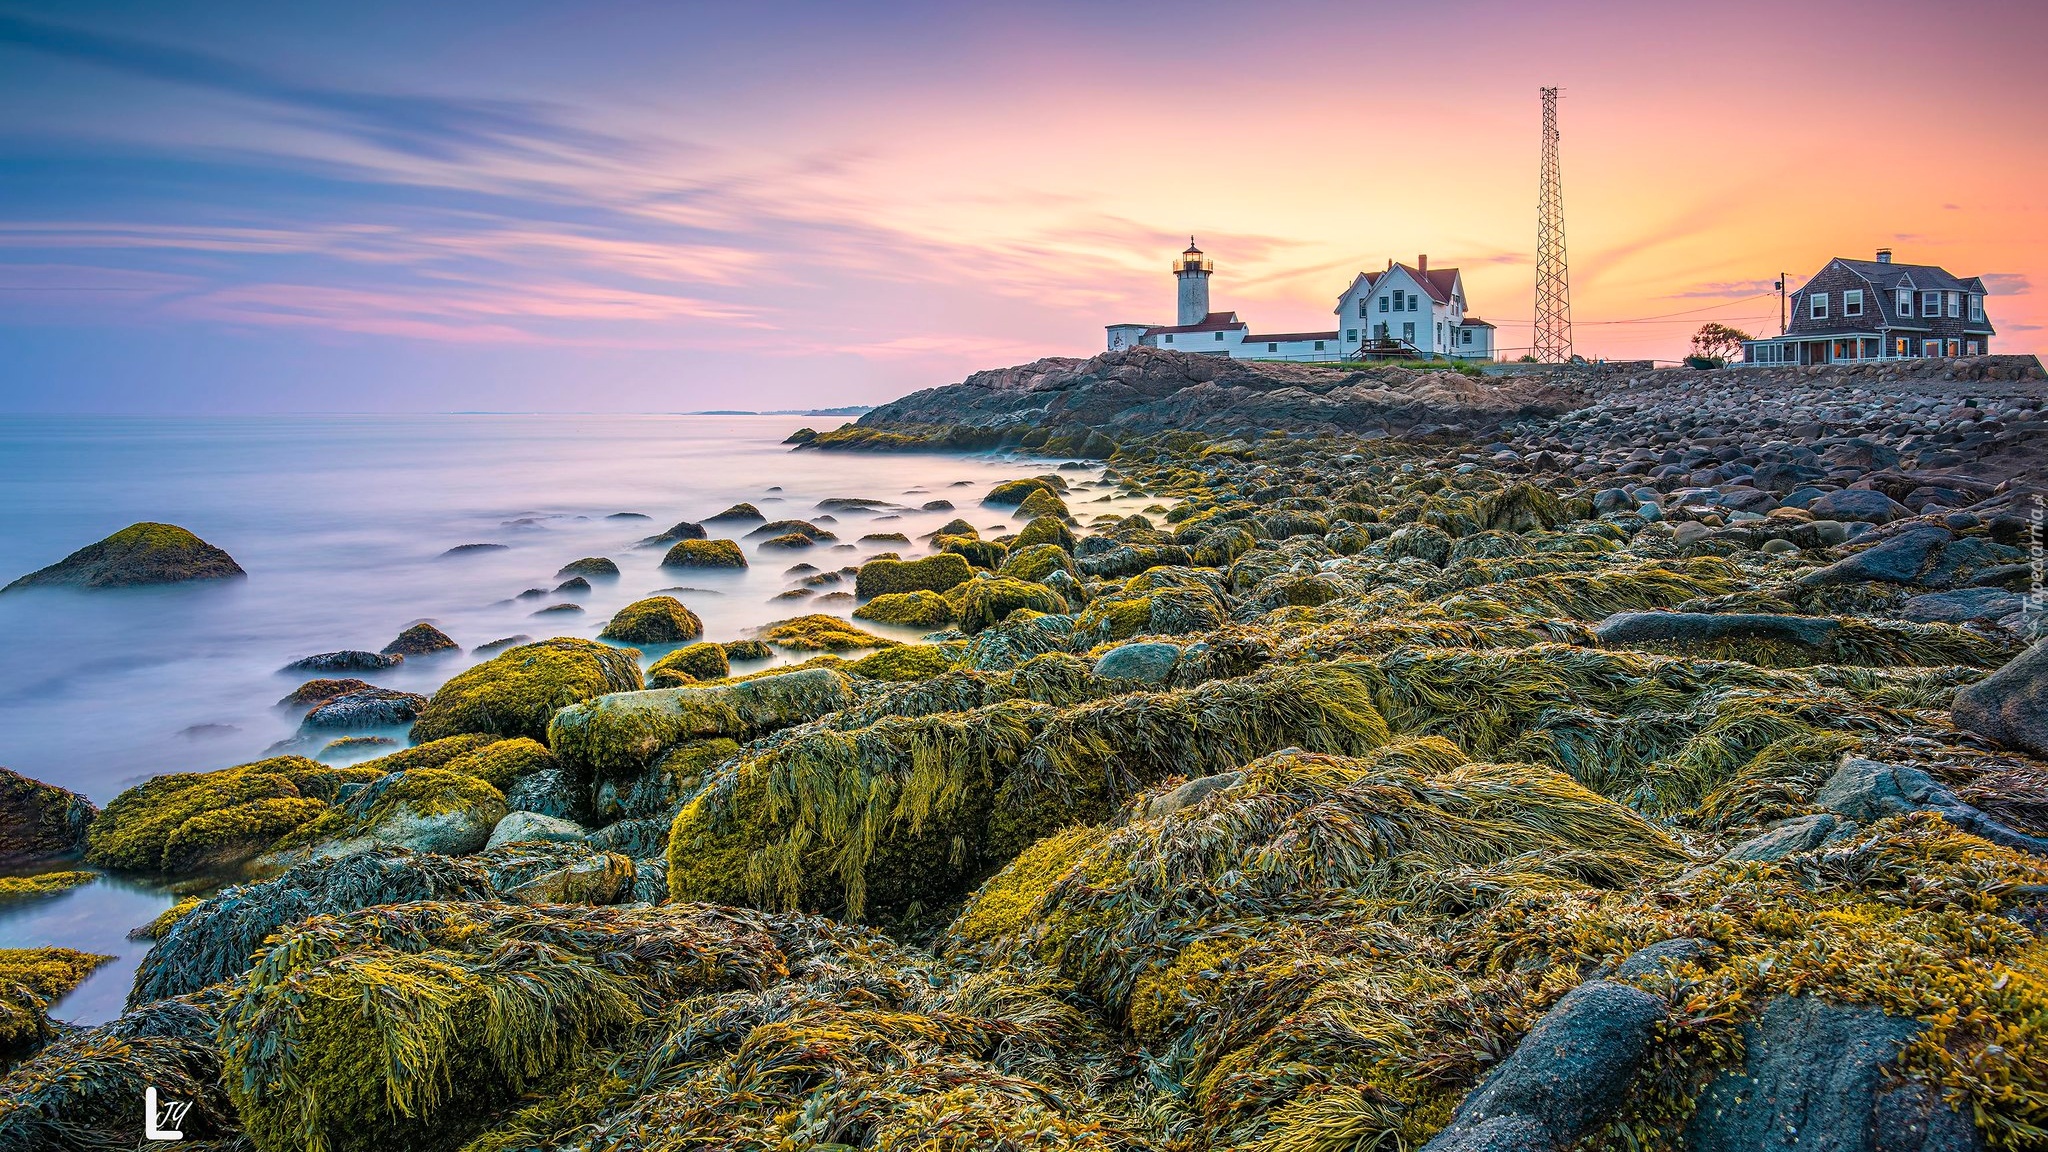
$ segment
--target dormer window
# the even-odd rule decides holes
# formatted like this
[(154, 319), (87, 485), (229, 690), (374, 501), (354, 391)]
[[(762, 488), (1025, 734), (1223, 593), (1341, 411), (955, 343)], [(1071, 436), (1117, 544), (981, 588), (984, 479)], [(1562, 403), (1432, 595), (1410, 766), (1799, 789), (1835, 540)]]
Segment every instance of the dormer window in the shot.
[(1979, 322), (1984, 321), (1983, 296), (1972, 292), (1969, 297), (1969, 316), (1972, 321)]
[(1921, 292), (1921, 316), (1926, 317), (1935, 317), (1940, 315), (1940, 292), (1931, 290)]
[(1809, 319), (1824, 320), (1829, 318), (1830, 312), (1828, 293), (1812, 293), (1809, 298)]
[(1947, 317), (1952, 318), (1959, 318), (1961, 313), (1961, 293), (1951, 292), (1947, 294)]
[(1912, 316), (1913, 306), (1912, 291), (1908, 289), (1898, 289), (1896, 293), (1895, 309), (1898, 318), (1908, 318)]
[(1863, 292), (1859, 290), (1845, 290), (1843, 297), (1843, 316), (1848, 317), (1860, 317), (1863, 313)]

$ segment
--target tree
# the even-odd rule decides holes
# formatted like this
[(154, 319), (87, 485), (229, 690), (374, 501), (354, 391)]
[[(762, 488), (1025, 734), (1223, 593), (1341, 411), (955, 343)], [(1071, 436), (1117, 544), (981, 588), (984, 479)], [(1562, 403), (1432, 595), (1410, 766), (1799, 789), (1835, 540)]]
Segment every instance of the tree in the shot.
[(1725, 362), (1733, 358), (1740, 352), (1742, 343), (1754, 339), (1751, 335), (1739, 329), (1716, 322), (1707, 322), (1691, 338), (1692, 355), (1696, 358)]

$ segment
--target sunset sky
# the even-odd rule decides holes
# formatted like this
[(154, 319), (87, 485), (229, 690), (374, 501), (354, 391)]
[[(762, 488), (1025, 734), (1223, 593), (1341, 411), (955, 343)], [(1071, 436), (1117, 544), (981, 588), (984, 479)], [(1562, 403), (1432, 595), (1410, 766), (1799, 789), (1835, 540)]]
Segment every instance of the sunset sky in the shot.
[(1541, 85), (1562, 85), (1563, 162), (1576, 348), (1588, 356), (1675, 358), (1704, 318), (1775, 333), (1774, 276), (1880, 248), (1988, 281), (1996, 351), (2048, 349), (2048, 2), (1621, 2), (911, 4), (184, 1), (0, 4), (0, 410), (150, 412), (752, 409), (877, 402), (985, 367), (1100, 351), (1106, 322), (1172, 320), (1170, 261), (1192, 232), (1217, 263), (1211, 300), (1268, 332), (1322, 328), (1351, 273), (1397, 259), (1463, 267), (1472, 310), (1500, 324), (1503, 347), (1528, 344)]

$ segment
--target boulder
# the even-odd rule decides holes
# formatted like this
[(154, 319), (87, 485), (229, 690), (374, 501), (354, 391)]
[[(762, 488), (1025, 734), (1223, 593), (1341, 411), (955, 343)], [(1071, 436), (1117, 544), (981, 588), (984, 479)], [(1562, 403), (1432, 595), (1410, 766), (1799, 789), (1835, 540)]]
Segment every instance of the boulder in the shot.
[(635, 867), (633, 861), (621, 854), (602, 852), (542, 873), (504, 890), (502, 898), (513, 903), (530, 905), (561, 904), (609, 905), (632, 899), (635, 886)]
[(721, 512), (706, 518), (705, 523), (761, 521), (767, 518), (751, 503), (742, 502), (729, 507)]
[(247, 575), (228, 553), (214, 546), (180, 526), (142, 521), (78, 550), (54, 564), (18, 578), (0, 592), (43, 586), (65, 586), (94, 589), (238, 578)]
[(1912, 766), (1894, 765), (1846, 754), (1833, 774), (1812, 799), (1816, 807), (1865, 824), (1885, 817), (1932, 810), (1959, 829), (2003, 846), (2040, 855), (2048, 855), (2048, 838), (2036, 837), (2011, 829), (1965, 802), (1923, 770)]
[(673, 596), (654, 596), (634, 602), (619, 610), (600, 633), (601, 638), (636, 644), (664, 644), (679, 643), (695, 639), (703, 634), (703, 623), (697, 615)]
[(853, 706), (856, 699), (848, 676), (831, 668), (813, 668), (759, 677), (734, 684), (615, 693), (561, 710), (550, 725), (548, 743), (567, 763), (593, 773), (597, 779), (629, 780), (681, 743), (721, 736), (745, 740)]
[(84, 850), (86, 828), (97, 814), (97, 809), (80, 795), (0, 767), (0, 866), (12, 866), (44, 859), (77, 854)]
[(1742, 842), (1724, 853), (1722, 860), (1741, 862), (1775, 862), (1787, 856), (1817, 848), (1851, 834), (1858, 825), (1827, 812), (1818, 812), (1795, 817), (1778, 823), (1762, 834)]
[(377, 687), (359, 679), (349, 678), (319, 678), (306, 681), (291, 693), (279, 700), (276, 706), (286, 708), (311, 708), (352, 692)]
[(544, 738), (551, 716), (560, 708), (609, 693), (638, 690), (642, 682), (635, 652), (583, 639), (560, 637), (509, 649), (490, 660), (457, 674), (436, 691), (411, 729), (412, 740), (422, 743), (462, 733), (484, 733), (507, 737)]
[(1960, 623), (1975, 621), (1994, 621), (2021, 611), (2026, 607), (2026, 597), (1994, 587), (1973, 587), (1949, 591), (1922, 594), (1908, 599), (1900, 611), (1904, 619), (1919, 622)]
[(289, 663), (280, 671), (289, 672), (316, 672), (320, 673), (373, 671), (398, 665), (404, 661), (403, 655), (375, 653), (358, 650), (344, 650), (313, 655)]
[(1973, 1123), (1940, 1103), (1939, 1093), (1897, 1077), (1896, 1058), (1923, 1026), (1875, 1007), (1834, 1004), (1810, 995), (1771, 999), (1758, 1019), (1744, 1027), (1744, 1066), (1715, 1079), (1705, 1091), (1685, 1132), (1685, 1147), (1692, 1152), (1972, 1152), (1984, 1144)]
[(708, 536), (702, 524), (683, 520), (662, 533), (645, 538), (640, 543), (646, 545), (671, 543), (685, 539), (703, 540)]
[(568, 820), (528, 811), (511, 811), (495, 825), (484, 846), (488, 850), (510, 843), (529, 841), (553, 841), (572, 842), (585, 840), (588, 831), (580, 825)]
[(274, 863), (335, 858), (366, 851), (400, 849), (460, 856), (481, 850), (508, 811), (501, 791), (477, 777), (443, 768), (422, 768), (390, 773), (360, 789), (338, 806), (300, 828), (268, 855)]
[(1147, 797), (1138, 802), (1132, 810), (1131, 819), (1136, 822), (1158, 819), (1198, 804), (1209, 796), (1240, 783), (1245, 776), (1240, 770), (1191, 779), (1161, 794)]
[(577, 577), (607, 579), (616, 579), (621, 575), (617, 562), (605, 557), (585, 557), (573, 561), (561, 568), (556, 574), (557, 578)]
[(414, 722), (420, 711), (428, 702), (428, 698), (418, 694), (371, 686), (346, 692), (322, 702), (306, 714), (301, 723), (301, 732), (345, 730), (408, 725)]
[(1763, 639), (1787, 641), (1808, 647), (1825, 646), (1842, 625), (1830, 618), (1788, 615), (1663, 612), (1621, 612), (1608, 617), (1594, 631), (1602, 644), (1622, 644), (1648, 642), (1696, 643), (1728, 639)]
[(1630, 985), (1594, 979), (1568, 992), (1523, 1039), (1506, 1061), (1461, 1103), (1448, 1127), (1424, 1147), (1425, 1152), (1520, 1148), (1550, 1150), (1570, 1146), (1608, 1118), (1625, 1097), (1629, 1081), (1648, 1052), (1656, 1029), (1666, 1016), (1663, 1003), (1655, 997)]
[(460, 650), (460, 646), (432, 623), (422, 621), (407, 628), (380, 650), (381, 654), (408, 657)]
[(1173, 644), (1161, 642), (1134, 642), (1120, 645), (1101, 656), (1093, 666), (1094, 675), (1105, 678), (1133, 680), (1150, 684), (1163, 684), (1170, 678), (1181, 657), (1181, 649)]
[(1985, 679), (1957, 691), (1952, 714), (1957, 725), (2009, 747), (2022, 749), (2038, 757), (2048, 757), (2048, 640), (2038, 641)]
[(1835, 584), (1869, 582), (1914, 583), (1938, 556), (1939, 552), (1953, 537), (1946, 529), (1930, 526), (1921, 526), (1908, 529), (1832, 564), (1804, 575), (1798, 580), (1803, 586), (1814, 587)]
[(743, 569), (748, 567), (748, 563), (738, 543), (729, 539), (707, 539), (685, 538), (677, 541), (667, 553), (661, 563), (663, 568), (688, 569)]
[(1868, 489), (1847, 488), (1824, 494), (1805, 506), (1815, 517), (1882, 524), (1911, 515), (1911, 511), (1881, 492)]

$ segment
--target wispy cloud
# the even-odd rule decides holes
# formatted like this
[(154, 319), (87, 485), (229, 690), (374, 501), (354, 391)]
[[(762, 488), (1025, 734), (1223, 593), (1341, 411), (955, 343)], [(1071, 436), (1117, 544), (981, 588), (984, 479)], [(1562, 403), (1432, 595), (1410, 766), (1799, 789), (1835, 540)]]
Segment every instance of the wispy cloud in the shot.
[(1987, 288), (1994, 293), (2009, 295), (2028, 294), (2031, 290), (2031, 282), (2028, 275), (2020, 273), (2004, 273), (1994, 272), (1982, 274), (1982, 278)]

